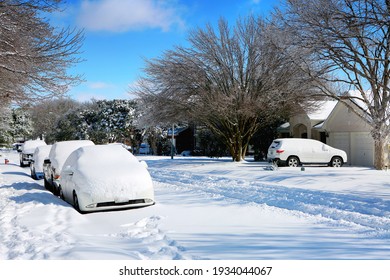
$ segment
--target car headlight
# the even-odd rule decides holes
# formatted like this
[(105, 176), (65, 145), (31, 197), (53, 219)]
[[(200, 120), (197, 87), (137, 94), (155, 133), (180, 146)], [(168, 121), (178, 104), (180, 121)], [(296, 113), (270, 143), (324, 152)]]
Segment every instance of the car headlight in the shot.
[(88, 208), (96, 208), (96, 204), (90, 204), (84, 207)]

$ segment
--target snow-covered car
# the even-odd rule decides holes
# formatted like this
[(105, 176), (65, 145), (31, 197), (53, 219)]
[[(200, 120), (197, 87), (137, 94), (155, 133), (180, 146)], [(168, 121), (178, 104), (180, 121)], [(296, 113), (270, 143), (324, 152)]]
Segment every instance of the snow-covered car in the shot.
[(181, 152), (181, 156), (191, 156), (192, 155), (192, 151), (188, 150), (185, 150)]
[(150, 148), (149, 144), (145, 143), (141, 143), (140, 146), (139, 150), (139, 154), (146, 154), (144, 155), (150, 154), (151, 151)]
[(33, 154), (30, 166), (31, 177), (36, 180), (43, 179), (44, 177), (43, 168), (44, 160), (48, 158), (52, 145), (43, 145), (45, 146), (40, 146), (36, 148)]
[(19, 155), (20, 157), (20, 166), (22, 167), (29, 166), (31, 162), (35, 149), (40, 146), (43, 146), (48, 145), (42, 140), (29, 140), (24, 142), (21, 148), (21, 151)]
[(43, 168), (44, 176), (44, 184), (45, 188), (53, 192), (54, 196), (59, 194), (59, 180), (62, 168), (64, 163), (70, 154), (75, 150), (81, 147), (93, 145), (95, 144), (89, 140), (73, 140), (71, 141), (65, 141), (57, 142), (53, 144), (49, 153), (49, 158), (44, 160)]
[(154, 190), (151, 177), (147, 169), (146, 165), (139, 161), (135, 156), (119, 145), (96, 145), (92, 146), (82, 147), (72, 152), (64, 164), (60, 178), (60, 197), (72, 205), (80, 212), (88, 212), (139, 207), (149, 206), (154, 204)]
[(267, 156), (268, 160), (274, 162), (278, 165), (286, 165), (291, 167), (295, 167), (304, 164), (326, 164), (335, 167), (340, 167), (347, 162), (347, 155), (345, 151), (334, 148), (319, 141), (311, 139), (291, 138), (281, 138), (273, 141), (269, 147)]

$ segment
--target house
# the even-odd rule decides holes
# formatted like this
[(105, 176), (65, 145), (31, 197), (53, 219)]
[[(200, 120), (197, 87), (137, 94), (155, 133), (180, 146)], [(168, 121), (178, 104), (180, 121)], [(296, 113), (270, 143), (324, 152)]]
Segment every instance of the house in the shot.
[(278, 130), (280, 137), (309, 138), (321, 141), (333, 147), (346, 151), (348, 158), (348, 164), (355, 166), (374, 166), (374, 141), (370, 133), (371, 129), (370, 124), (343, 103), (336, 101), (323, 101), (317, 111), (307, 114), (303, 113), (290, 118), (289, 122), (282, 125)]
[(310, 113), (304, 113), (298, 114), (290, 118), (289, 122), (284, 124), (279, 128), (279, 132), (282, 137), (305, 138), (319, 140), (326, 143), (326, 133), (322, 128), (321, 130), (323, 124), (337, 104), (337, 101), (324, 101), (319, 103), (318, 109)]
[[(174, 143), (174, 145), (178, 154), (182, 153), (184, 151), (190, 151), (194, 150), (194, 128), (191, 126), (184, 126), (180, 127), (175, 127), (173, 131)], [(167, 134), (167, 138), (171, 140), (172, 134), (172, 129), (169, 129)]]

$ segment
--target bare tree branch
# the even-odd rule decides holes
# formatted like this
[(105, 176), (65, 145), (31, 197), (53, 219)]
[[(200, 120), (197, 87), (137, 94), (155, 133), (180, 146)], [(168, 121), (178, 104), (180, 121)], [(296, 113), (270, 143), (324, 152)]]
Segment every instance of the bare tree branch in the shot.
[[(296, 45), (304, 49), (312, 51), (313, 55), (318, 57), (321, 70), (316, 73), (312, 73), (312, 77), (317, 76), (320, 85), (324, 81), (333, 83), (345, 88), (345, 91), (338, 92), (323, 90), (323, 93), (336, 99), (343, 101), (360, 115), (364, 115), (365, 120), (372, 125), (372, 135), (375, 141), (375, 165), (379, 170), (385, 167), (387, 159), (386, 147), (390, 132), (390, 87), (389, 83), (390, 75), (390, 2), (386, 0), (315, 0), (311, 1), (301, 0), (286, 0), (283, 12), (279, 11), (278, 15), (284, 24), (284, 28), (289, 30), (296, 38)], [(357, 92), (360, 94), (343, 94), (346, 92)], [(356, 110), (355, 105), (360, 109)]]
[(58, 30), (52, 27), (46, 19), (42, 17), (42, 12), (51, 12), (59, 8), (59, 0), (46, 1), (30, 0), (5, 0), (0, 2), (0, 89), (0, 100), (5, 103), (14, 102), (28, 102), (63, 95), (72, 86), (80, 83), (83, 78), (79, 75), (72, 75), (68, 73), (68, 69), (81, 61), (78, 57), (83, 40), (83, 32), (69, 28)]

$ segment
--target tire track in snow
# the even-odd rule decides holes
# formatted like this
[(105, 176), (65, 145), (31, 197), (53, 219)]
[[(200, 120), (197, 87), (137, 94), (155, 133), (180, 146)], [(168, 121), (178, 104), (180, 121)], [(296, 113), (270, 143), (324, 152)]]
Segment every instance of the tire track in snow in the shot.
[(382, 238), (390, 238), (390, 201), (384, 200), (377, 198), (368, 199), (348, 194), (293, 188), (275, 185), (265, 184), (251, 180), (233, 179), (226, 179), (220, 176), (196, 175), (187, 171), (181, 171), (157, 169), (150, 168), (150, 170), (153, 180), (176, 187), (197, 191), (211, 195), (215, 198), (224, 200), (228, 199), (234, 203), (251, 203), (262, 204), (287, 210), (298, 215), (309, 215), (336, 226), (343, 225), (355, 227), (358, 231), (367, 235)]

